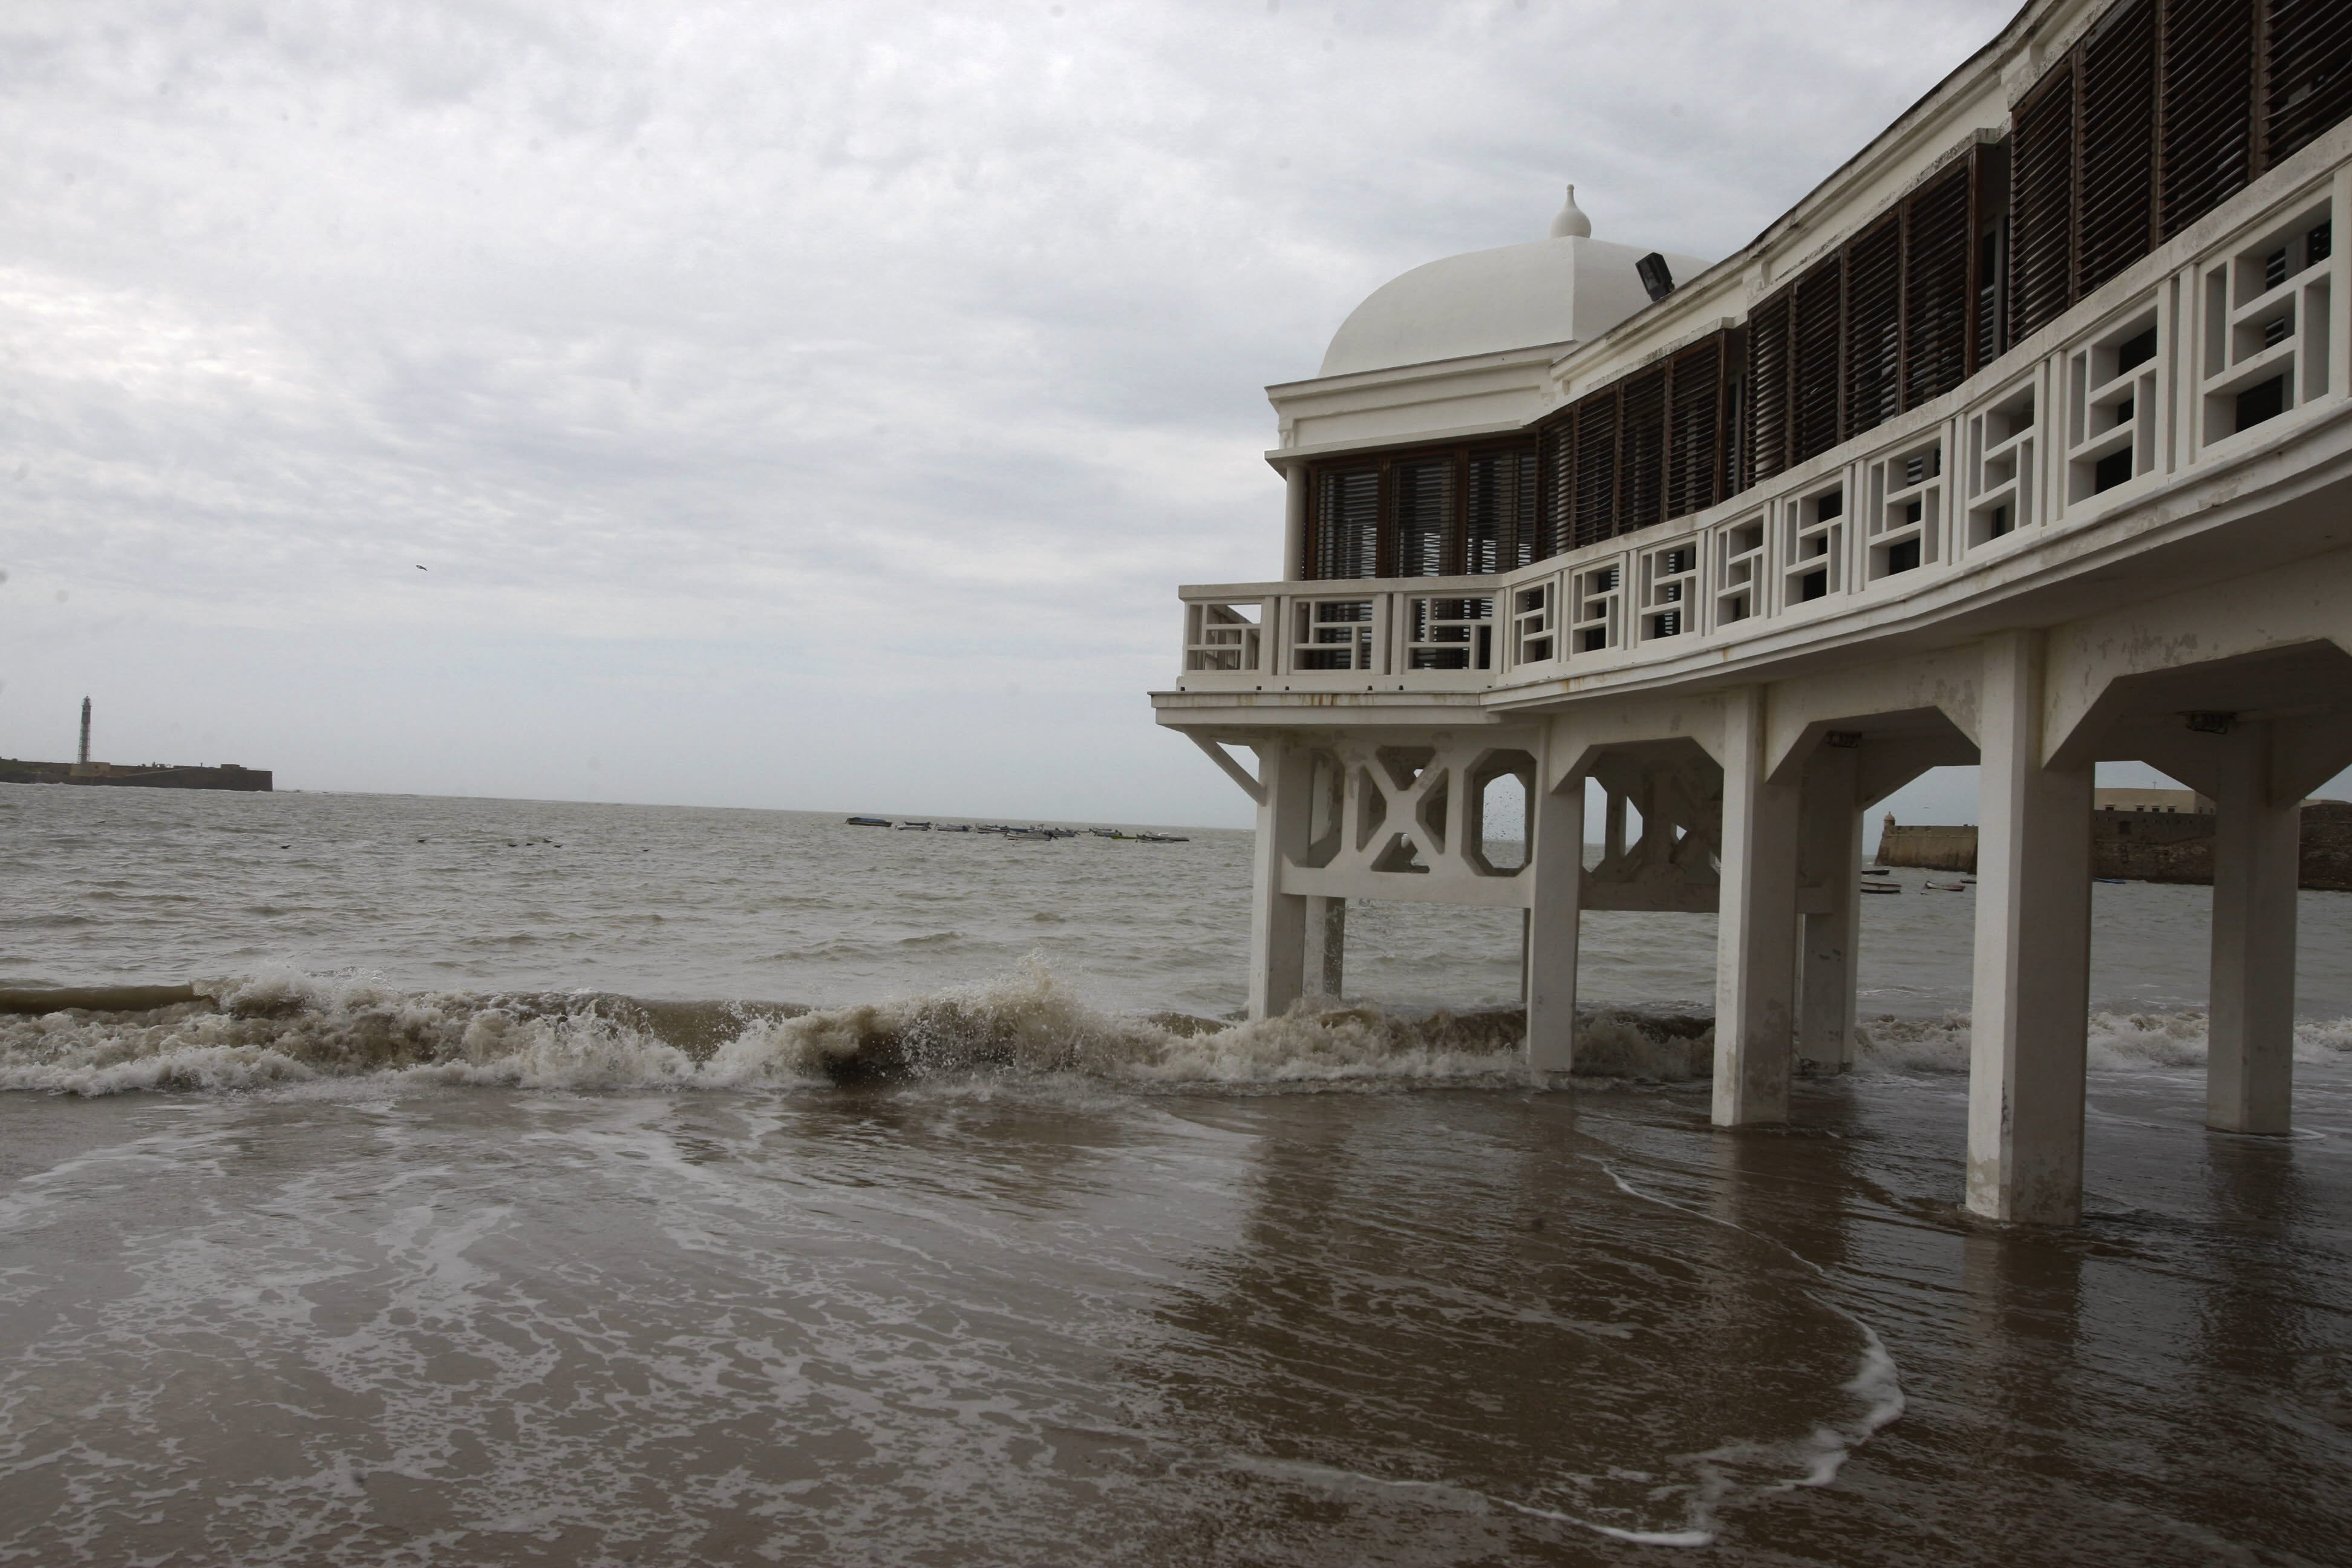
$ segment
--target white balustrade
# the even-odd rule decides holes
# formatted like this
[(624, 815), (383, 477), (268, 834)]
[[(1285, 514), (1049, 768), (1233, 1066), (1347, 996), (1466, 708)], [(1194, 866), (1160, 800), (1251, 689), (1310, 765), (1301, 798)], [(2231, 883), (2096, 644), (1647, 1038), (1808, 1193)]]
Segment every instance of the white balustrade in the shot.
[(2350, 323), (2337, 321), (2334, 297), (2352, 288), (2333, 239), (2336, 206), (2352, 197), (2352, 165), (2321, 173), (2254, 215), (2226, 208), (2198, 226), (2212, 237), (2191, 256), (2171, 250), (2142, 262), (1947, 395), (1699, 513), (1660, 526), (1655, 542), (1627, 535), (1491, 576), (1188, 586), (1181, 688), (1192, 690), (1482, 690), (1676, 658), (1766, 635), (1793, 619), (1813, 620), (1925, 592), (2135, 503), (2164, 479), (2281, 439), (2345, 401)]

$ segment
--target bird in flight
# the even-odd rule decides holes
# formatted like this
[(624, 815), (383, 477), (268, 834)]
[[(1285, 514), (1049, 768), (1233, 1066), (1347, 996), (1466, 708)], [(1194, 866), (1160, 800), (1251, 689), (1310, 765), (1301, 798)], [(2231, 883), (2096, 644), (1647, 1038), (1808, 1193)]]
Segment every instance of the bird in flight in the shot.
[(422, 571), (427, 570), (427, 568), (420, 563), (416, 565), (416, 569)]

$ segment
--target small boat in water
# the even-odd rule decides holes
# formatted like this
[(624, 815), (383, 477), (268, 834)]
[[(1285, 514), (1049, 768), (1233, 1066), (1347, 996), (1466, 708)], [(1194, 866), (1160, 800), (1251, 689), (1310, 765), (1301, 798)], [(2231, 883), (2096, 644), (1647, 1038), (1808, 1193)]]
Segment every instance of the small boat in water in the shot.
[(893, 826), (891, 820), (878, 817), (852, 816), (846, 819), (847, 825), (888, 827)]
[(2092, 879), (2095, 883), (2113, 885), (2124, 885), (2130, 879), (2122, 878), (2101, 877)]
[(1007, 828), (1003, 830), (1002, 837), (1007, 841), (1037, 842), (1053, 842), (1059, 836), (1048, 830), (1039, 829)]
[(1873, 882), (1865, 881), (1859, 884), (1859, 889), (1862, 893), (1896, 895), (1903, 891), (1901, 884), (1893, 882)]
[(1154, 843), (1188, 843), (1190, 839), (1182, 836), (1179, 836), (1144, 832), (1133, 836), (1137, 841)]
[(1887, 877), (1892, 875), (1892, 871), (1888, 868), (1864, 868), (1860, 874), (1866, 877)]
[(931, 822), (908, 820), (898, 824), (898, 831), (933, 831)]
[(1925, 888), (1931, 890), (1956, 891), (1964, 891), (1967, 884), (1959, 881), (1939, 882), (1930, 880), (1925, 883)]
[(940, 825), (932, 830), (944, 833), (969, 833), (974, 831), (970, 825)]

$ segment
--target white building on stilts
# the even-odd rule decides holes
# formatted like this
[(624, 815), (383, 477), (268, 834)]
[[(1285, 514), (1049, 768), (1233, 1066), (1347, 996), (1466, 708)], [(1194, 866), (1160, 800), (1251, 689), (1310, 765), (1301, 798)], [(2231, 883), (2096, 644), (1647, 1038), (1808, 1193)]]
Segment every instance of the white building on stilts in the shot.
[[(2094, 764), (2146, 762), (2215, 802), (2209, 1124), (2224, 1131), (2284, 1135), (2290, 1124), (2298, 803), (2352, 761), (2352, 279), (2331, 237), (2352, 188), (2352, 7), (2348, 0), (2033, 0), (1999, 37), (1741, 252), (1712, 265), (1596, 239), (1572, 199), (1544, 240), (1435, 261), (1380, 289), (1342, 324), (1316, 378), (1271, 387), (1289, 505), (1276, 580), (1183, 587), (1183, 663), (1155, 712), (1203, 746), (1258, 803), (1250, 1008), (1260, 1016), (1340, 987), (1347, 901), (1397, 898), (1526, 910), (1528, 1057), (1538, 1072), (1573, 1068), (1580, 913), (1587, 908), (1719, 913), (1713, 1119), (1725, 1127), (1786, 1120), (1794, 1064), (1852, 1060), (1862, 814), (1931, 766), (1979, 764), (1981, 790), (1967, 1203), (1998, 1219), (2071, 1224), (2081, 1209)], [(1524, 785), (1526, 862), (1496, 864), (1483, 812), (1505, 777)], [(1585, 822), (1588, 780), (1607, 803), (1601, 823)]]

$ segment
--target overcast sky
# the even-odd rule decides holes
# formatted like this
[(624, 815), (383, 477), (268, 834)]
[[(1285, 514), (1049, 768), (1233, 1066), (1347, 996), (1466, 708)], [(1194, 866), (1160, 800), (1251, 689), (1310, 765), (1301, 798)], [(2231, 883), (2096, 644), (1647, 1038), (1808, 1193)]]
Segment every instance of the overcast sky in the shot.
[(11, 3), (0, 30), (0, 755), (68, 758), (81, 696), (95, 698), (99, 757), (273, 766), (280, 786), (1235, 825), (1242, 795), (1183, 740), (1151, 724), (1145, 690), (1173, 679), (1178, 584), (1271, 575), (1282, 530), (1265, 384), (1308, 376), (1347, 310), (1388, 277), (1438, 256), (1540, 237), (1570, 179), (1601, 237), (1717, 258), (1742, 244), (1999, 29), (2013, 0), (1412, 4), (594, 4)]

